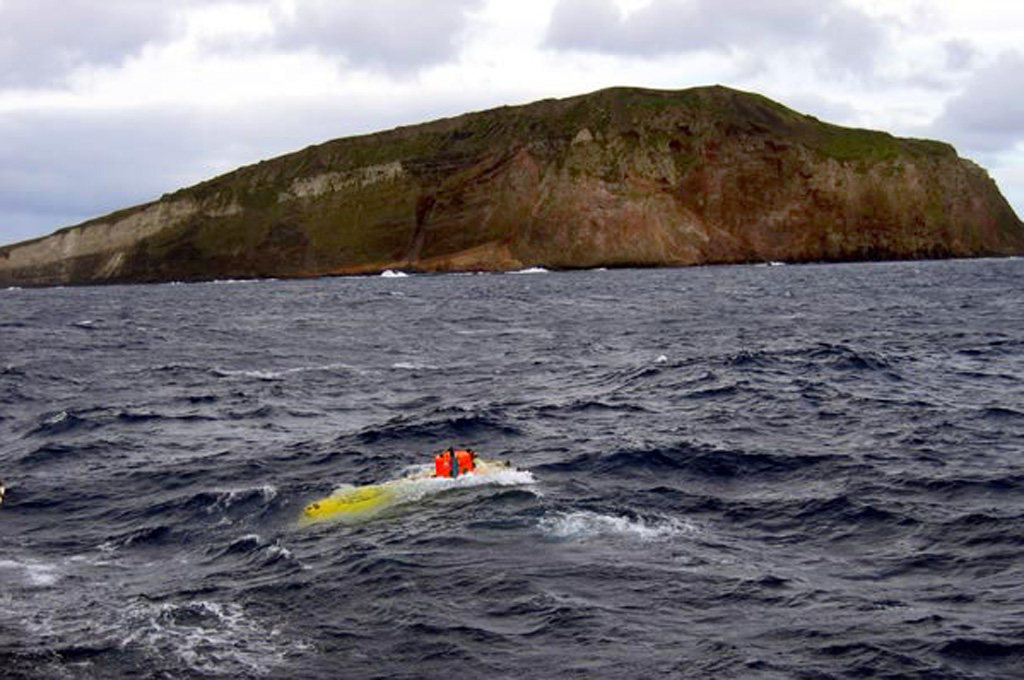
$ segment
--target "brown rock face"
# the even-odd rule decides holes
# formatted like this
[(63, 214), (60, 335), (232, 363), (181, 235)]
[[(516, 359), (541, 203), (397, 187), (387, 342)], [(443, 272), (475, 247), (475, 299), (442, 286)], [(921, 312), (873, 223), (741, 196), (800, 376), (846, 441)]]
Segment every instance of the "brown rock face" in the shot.
[(492, 110), (366, 136), (338, 140), (241, 169), (161, 199), (32, 241), (0, 248), (0, 285), (44, 285), (371, 273), (393, 268), (417, 271), (507, 270), (525, 267), (670, 266), (774, 260), (797, 262), (1011, 255), (1024, 253), (1024, 227), (985, 171), (940, 142), (895, 138), (885, 133), (836, 127), (797, 113), (757, 95), (716, 87), (672, 92), (616, 88), (574, 98)]

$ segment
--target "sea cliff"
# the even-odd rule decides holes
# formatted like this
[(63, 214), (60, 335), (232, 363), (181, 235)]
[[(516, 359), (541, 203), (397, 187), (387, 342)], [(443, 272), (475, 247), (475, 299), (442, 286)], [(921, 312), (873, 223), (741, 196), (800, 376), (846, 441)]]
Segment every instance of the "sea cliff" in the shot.
[(1024, 227), (985, 170), (958, 155), (950, 144), (830, 125), (759, 96), (718, 86), (677, 91), (614, 88), (583, 96), (491, 110), (363, 136), (340, 139), (251, 165), (161, 198), (30, 241), (0, 248), (0, 285), (60, 285), (254, 277), (296, 277), (379, 272), (389, 268), (423, 272), (634, 266), (675, 266), (766, 261), (800, 262), (990, 256), (1024, 254)]

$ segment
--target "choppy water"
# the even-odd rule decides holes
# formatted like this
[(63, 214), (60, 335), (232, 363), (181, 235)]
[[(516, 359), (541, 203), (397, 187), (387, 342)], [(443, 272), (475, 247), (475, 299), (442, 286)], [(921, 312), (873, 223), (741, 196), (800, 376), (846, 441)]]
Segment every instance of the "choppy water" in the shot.
[[(17, 678), (203, 677), (338, 678), (708, 677), (721, 678), (1020, 678), (1024, 658), (1024, 260), (987, 261), (387, 278), (46, 290), (0, 290), (0, 475), (9, 490), (0, 514), (0, 676)], [(523, 471), (487, 482), (438, 484), (364, 522), (296, 526), (303, 505), (337, 487), (399, 478), (449, 444), (472, 447)]]

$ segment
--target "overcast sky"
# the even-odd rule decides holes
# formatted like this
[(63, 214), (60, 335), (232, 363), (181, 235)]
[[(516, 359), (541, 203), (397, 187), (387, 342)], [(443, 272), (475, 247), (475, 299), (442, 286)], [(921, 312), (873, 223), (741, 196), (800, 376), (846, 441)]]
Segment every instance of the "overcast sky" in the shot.
[(23, 240), (159, 196), (243, 165), (331, 139), (502, 105), (579, 94), (614, 85), (679, 89), (716, 83), (760, 93), (827, 121), (945, 140), (989, 170), (1020, 215), (1024, 213), (1024, 4), (1016, 0), (313, 0), (0, 0), (0, 244)]

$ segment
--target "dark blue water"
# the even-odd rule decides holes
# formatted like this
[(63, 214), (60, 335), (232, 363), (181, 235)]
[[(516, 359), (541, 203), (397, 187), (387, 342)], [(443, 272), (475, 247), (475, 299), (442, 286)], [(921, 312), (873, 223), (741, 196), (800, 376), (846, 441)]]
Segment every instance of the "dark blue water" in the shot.
[[(1024, 667), (1024, 260), (423, 277), (0, 291), (0, 475), (9, 489), (0, 513), (0, 676), (7, 678), (458, 678), (679, 677), (708, 678), (1012, 678)], [(448, 445), (469, 446), (523, 470), (515, 479), (443, 488), (410, 499), (361, 522), (297, 526), (303, 505), (342, 486), (401, 478)]]

